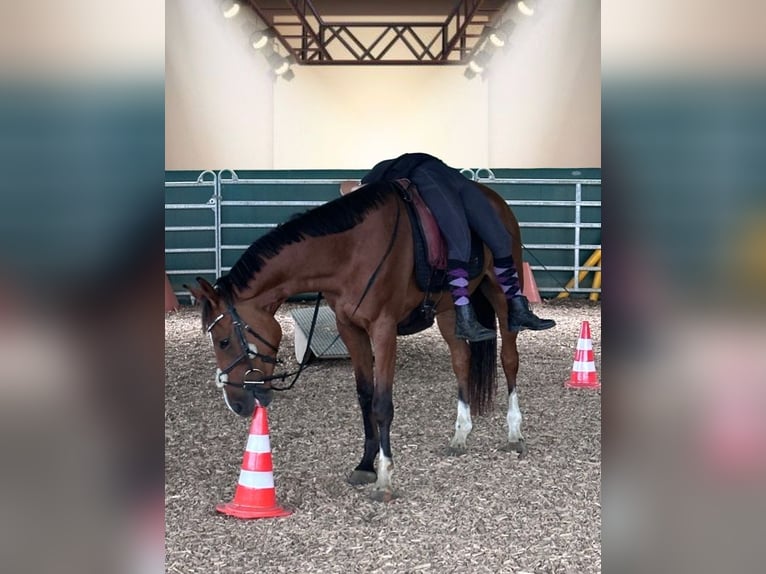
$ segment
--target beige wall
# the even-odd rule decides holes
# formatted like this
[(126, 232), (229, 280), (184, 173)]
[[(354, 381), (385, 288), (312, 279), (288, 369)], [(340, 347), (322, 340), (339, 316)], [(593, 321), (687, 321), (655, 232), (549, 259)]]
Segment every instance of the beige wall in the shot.
[(518, 167), (600, 167), (601, 92), (600, 81), (600, 3), (596, 0), (547, 0), (534, 19), (519, 25), (512, 35), (509, 49), (494, 53), (489, 80), (489, 161), (491, 166)]
[(485, 165), (488, 158), (487, 105), (487, 86), (481, 82), (465, 82), (462, 66), (411, 67), (337, 67), (306, 67), (296, 70), (296, 78), (290, 82), (278, 81), (275, 86), (274, 117), (276, 127), (274, 141), (275, 166), (282, 168), (368, 168), (382, 159), (399, 155), (407, 151), (425, 151), (455, 165), (476, 164)]
[(239, 22), (226, 21), (221, 15), (216, 0), (166, 0), (165, 116), (166, 128), (166, 169), (176, 169), (269, 168), (273, 167), (273, 86), (268, 67), (262, 57), (255, 57), (247, 42), (248, 36)]
[(271, 80), (263, 57), (249, 49), (239, 23), (223, 20), (213, 0), (168, 0), (166, 18), (166, 169), (252, 169), (367, 168), (379, 160), (408, 151), (427, 151), (458, 167), (600, 167), (600, 139), (599, 2), (595, 0), (548, 0), (543, 12), (513, 33), (514, 47), (494, 55), (492, 74), (485, 80), (464, 78), (462, 66), (375, 67), (359, 66), (296, 66), (293, 81)]

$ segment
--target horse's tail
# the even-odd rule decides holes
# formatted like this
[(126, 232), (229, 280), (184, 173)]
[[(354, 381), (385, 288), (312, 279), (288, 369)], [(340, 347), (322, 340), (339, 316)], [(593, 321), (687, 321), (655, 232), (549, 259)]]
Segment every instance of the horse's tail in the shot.
[[(472, 414), (479, 415), (486, 413), (492, 406), (496, 388), (497, 345), (495, 339), (470, 343), (470, 364), (468, 386), (468, 399)], [(480, 288), (477, 288), (471, 296), (471, 301), (479, 321), (485, 327), (495, 330), (496, 326), (494, 309)]]

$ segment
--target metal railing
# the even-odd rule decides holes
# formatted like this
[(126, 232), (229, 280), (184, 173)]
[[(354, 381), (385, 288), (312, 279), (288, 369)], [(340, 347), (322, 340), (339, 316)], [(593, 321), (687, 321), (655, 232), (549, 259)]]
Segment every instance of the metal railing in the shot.
[[(222, 210), (226, 208), (251, 207), (259, 208), (280, 207), (311, 208), (324, 204), (326, 200), (285, 200), (225, 199), (225, 189), (242, 185), (338, 185), (349, 178), (241, 178), (232, 170), (225, 169), (218, 172), (204, 171), (193, 181), (169, 181), (164, 184), (166, 188), (189, 188), (210, 187), (211, 194), (205, 203), (165, 203), (165, 210), (211, 210), (213, 215), (213, 225), (165, 226), (165, 233), (179, 233), (191, 231), (210, 231), (213, 235), (213, 245), (165, 249), (166, 254), (214, 253), (214, 268), (187, 268), (166, 270), (169, 275), (180, 275), (207, 274), (217, 277), (231, 268), (223, 264), (225, 251), (244, 251), (250, 244), (230, 242), (226, 244), (222, 239), (222, 230), (266, 229), (276, 227), (280, 221), (262, 223), (242, 222), (222, 222)], [(484, 168), (477, 170), (465, 169), (460, 171), (472, 180), (488, 184), (535, 185), (557, 185), (572, 186), (572, 200), (505, 200), (511, 206), (552, 207), (574, 207), (574, 221), (520, 221), (521, 228), (546, 228), (573, 229), (574, 239), (572, 243), (537, 243), (523, 244), (529, 255), (532, 249), (551, 250), (572, 250), (572, 265), (529, 265), (534, 272), (571, 272), (574, 283), (567, 291), (575, 293), (601, 293), (601, 288), (581, 287), (579, 277), (581, 271), (601, 271), (601, 266), (585, 266), (580, 263), (583, 251), (593, 251), (601, 248), (601, 243), (581, 244), (581, 229), (601, 229), (601, 222), (582, 222), (582, 207), (601, 208), (601, 201), (586, 201), (582, 199), (584, 186), (597, 186), (601, 184), (601, 179), (497, 178), (491, 170)], [(562, 285), (555, 287), (538, 286), (539, 291), (559, 293), (565, 289)], [(177, 295), (186, 295), (182, 290)]]
[[(209, 187), (211, 194), (205, 203), (192, 203), (188, 202), (172, 203), (165, 202), (165, 210), (187, 210), (192, 211), (203, 210), (211, 210), (213, 221), (212, 225), (189, 225), (171, 226), (165, 225), (164, 229), (166, 234), (179, 233), (187, 233), (193, 231), (211, 231), (214, 239), (213, 246), (186, 247), (180, 248), (165, 248), (165, 254), (175, 254), (214, 253), (214, 266), (210, 268), (172, 269), (166, 269), (167, 275), (213, 275), (217, 278), (221, 273), (220, 226), (220, 198), (219, 175), (206, 169), (195, 180), (181, 181), (165, 181), (165, 189), (182, 188), (202, 188)], [(184, 295), (185, 292), (176, 291), (176, 295)], [(213, 179), (205, 179), (208, 174)]]
[[(221, 170), (218, 177), (220, 190), (225, 186), (248, 185), (339, 185), (348, 178), (300, 178), (294, 179), (272, 178), (241, 178), (232, 170)], [(322, 200), (227, 200), (222, 197), (219, 206), (219, 210), (228, 207), (284, 207), (307, 208), (316, 207), (327, 202)], [(222, 223), (220, 227), (228, 229), (269, 228), (275, 227), (281, 222), (265, 223), (241, 223)], [(244, 251), (249, 245), (219, 242), (219, 251), (233, 250)], [(231, 266), (223, 266), (221, 271), (229, 271)], [(230, 172), (230, 178), (223, 177), (223, 172)]]
[(586, 201), (582, 199), (584, 186), (601, 186), (601, 179), (585, 178), (578, 179), (530, 178), (497, 178), (490, 168), (481, 168), (475, 171), (467, 168), (460, 171), (472, 180), (489, 185), (496, 184), (531, 185), (559, 185), (572, 186), (573, 200), (505, 200), (509, 206), (564, 207), (574, 207), (574, 222), (529, 221), (519, 222), (520, 228), (545, 228), (574, 229), (574, 243), (542, 243), (532, 244), (526, 243), (522, 246), (528, 252), (533, 249), (559, 249), (572, 250), (573, 265), (530, 265), (531, 271), (568, 271), (572, 272), (573, 286), (568, 288), (558, 287), (540, 287), (539, 291), (554, 292), (561, 292), (565, 289), (570, 292), (581, 293), (601, 293), (601, 288), (588, 288), (580, 286), (580, 271), (602, 271), (601, 266), (585, 266), (581, 264), (582, 252), (586, 250), (590, 252), (601, 249), (601, 243), (584, 244), (580, 241), (582, 229), (601, 229), (601, 222), (582, 222), (582, 207), (601, 208), (601, 201)]

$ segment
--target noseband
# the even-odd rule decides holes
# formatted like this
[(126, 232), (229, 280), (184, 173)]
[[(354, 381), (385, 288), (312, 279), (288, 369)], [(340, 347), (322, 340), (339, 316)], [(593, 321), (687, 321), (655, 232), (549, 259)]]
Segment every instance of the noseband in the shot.
[[(229, 305), (226, 311), (214, 319), (206, 329), (209, 334), (215, 325), (228, 314), (232, 316), (232, 322), (242, 351), (234, 361), (219, 373), (216, 384), (220, 389), (227, 385), (250, 391), (257, 395), (263, 394), (262, 384), (275, 380), (284, 380), (288, 377), (295, 375), (289, 385), (281, 387), (272, 386), (270, 390), (279, 391), (285, 391), (291, 389), (304, 369), (309, 364), (310, 347), (317, 320), (322, 294), (318, 292), (311, 325), (308, 336), (308, 342), (306, 352), (297, 369), (291, 372), (285, 372), (262, 377), (256, 381), (247, 381), (246, 378), (249, 373), (256, 372), (264, 375), (263, 371), (252, 366), (251, 359), (258, 358), (264, 362), (276, 365), (283, 362), (274, 357), (256, 352), (249, 348), (245, 334), (245, 330), (276, 353), (279, 349), (265, 339), (242, 320), (233, 305)], [(246, 360), (248, 368), (244, 373), (242, 382), (234, 382), (227, 380), (222, 380), (222, 375), (227, 375), (238, 365)], [(267, 407), (268, 401), (265, 397), (256, 396), (263, 405)]]
[[(232, 322), (241, 350), (237, 358), (218, 374), (216, 383), (221, 389), (225, 384), (253, 391), (255, 386), (261, 385), (272, 378), (265, 377), (258, 381), (246, 381), (247, 375), (252, 372), (263, 373), (263, 371), (252, 366), (251, 359), (258, 358), (265, 363), (280, 364), (279, 360), (274, 357), (256, 352), (250, 348), (245, 335), (245, 330), (276, 353), (278, 349), (243, 321), (233, 305), (229, 305), (228, 310), (215, 318), (207, 328), (209, 334), (216, 324), (228, 314), (232, 316)], [(242, 382), (234, 382), (222, 379), (222, 375), (228, 375), (236, 366), (246, 361), (248, 368), (244, 373)]]

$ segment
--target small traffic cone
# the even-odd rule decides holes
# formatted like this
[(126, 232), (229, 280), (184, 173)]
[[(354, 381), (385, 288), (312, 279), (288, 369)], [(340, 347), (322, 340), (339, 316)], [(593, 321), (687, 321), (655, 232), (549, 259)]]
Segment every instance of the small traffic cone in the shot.
[(342, 196), (352, 192), (356, 190), (357, 188), (361, 186), (361, 182), (358, 180), (347, 180), (340, 183), (340, 193)]
[(177, 311), (179, 309), (179, 305), (178, 301), (168, 277), (166, 272), (165, 291), (165, 312), (173, 311)]
[(215, 508), (218, 512), (239, 518), (267, 518), (289, 516), (292, 512), (277, 505), (273, 476), (272, 460), (266, 408), (257, 403), (250, 430), (234, 498), (231, 502), (218, 504)]
[(600, 385), (596, 371), (595, 366), (590, 327), (588, 321), (583, 321), (575, 353), (572, 371), (570, 378), (566, 385), (567, 388), (581, 389), (599, 389)]
[(527, 298), (530, 303), (541, 303), (542, 301), (536, 283), (535, 279), (530, 266), (528, 262), (523, 262), (524, 289), (522, 294)]

